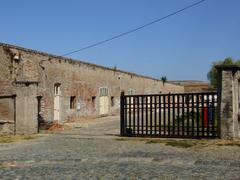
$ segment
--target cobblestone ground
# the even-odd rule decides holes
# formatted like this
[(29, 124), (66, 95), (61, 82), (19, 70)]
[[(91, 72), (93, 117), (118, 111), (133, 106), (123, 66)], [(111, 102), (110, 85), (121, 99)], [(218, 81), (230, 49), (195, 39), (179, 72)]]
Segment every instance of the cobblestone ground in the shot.
[(119, 121), (117, 117), (108, 117), (94, 120), (89, 123), (77, 123), (71, 124), (75, 128), (52, 134), (40, 134), (38, 138), (31, 140), (7, 144), (0, 144), (0, 179), (108, 179), (204, 179), (240, 179), (240, 147), (236, 146), (215, 146), (217, 145), (199, 147), (195, 146), (187, 148), (168, 146), (163, 143), (147, 143), (142, 139), (126, 139), (118, 137)]

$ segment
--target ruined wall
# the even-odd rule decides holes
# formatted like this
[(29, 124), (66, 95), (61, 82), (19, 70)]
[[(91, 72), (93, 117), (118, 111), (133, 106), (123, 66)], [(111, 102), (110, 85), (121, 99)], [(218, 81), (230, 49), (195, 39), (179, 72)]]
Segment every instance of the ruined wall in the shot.
[[(104, 67), (83, 62), (55, 56), (35, 51), (7, 45), (5, 45), (0, 48), (0, 57), (6, 56), (5, 57), (13, 67), (12, 79), (13, 85), (10, 89), (15, 93), (21, 95), (20, 89), (15, 87), (25, 84), (22, 88), (29, 89), (27, 95), (32, 96), (42, 96), (40, 104), (42, 118), (46, 121), (53, 121), (54, 111), (54, 84), (60, 84), (60, 95), (59, 99), (60, 111), (60, 121), (64, 121), (71, 118), (76, 118), (84, 116), (99, 116), (99, 102), (100, 98), (99, 93), (99, 87), (108, 87), (108, 103), (109, 114), (116, 114), (119, 110), (120, 93), (123, 91), (128, 94), (130, 89), (135, 94), (165, 93), (174, 92), (184, 92), (183, 87), (167, 83), (163, 84), (161, 81), (147, 77), (136, 75), (132, 73), (125, 72)], [(75, 97), (74, 107), (70, 110), (70, 97)], [(29, 84), (37, 84), (37, 86), (34, 90), (30, 88)], [(17, 60), (11, 59), (17, 53)], [(35, 100), (32, 99), (30, 104), (36, 104)], [(5, 55), (3, 55), (3, 49), (5, 49)], [(6, 79), (6, 83), (11, 82)], [(6, 74), (10, 74), (10, 72), (6, 72)]]
[(12, 94), (14, 90), (13, 91), (12, 84), (13, 80), (12, 76), (13, 68), (12, 58), (9, 52), (9, 49), (7, 48), (1, 47), (0, 50), (0, 95), (7, 95)]
[(14, 98), (12, 97), (1, 97), (0, 95), (0, 134), (13, 134), (14, 132)]
[[(126, 95), (131, 88), (135, 94), (164, 93), (175, 92), (183, 92), (183, 87), (167, 83), (164, 84), (160, 81), (154, 79), (137, 76), (133, 74), (105, 68), (86, 63), (74, 61), (72, 60), (28, 52), (21, 52), (23, 61), (26, 57), (29, 59), (33, 59), (35, 64), (38, 68), (39, 76), (38, 96), (42, 96), (41, 107), (43, 118), (47, 121), (52, 121), (54, 112), (54, 84), (60, 84), (60, 88), (61, 92), (60, 97), (60, 120), (64, 121), (68, 119), (84, 116), (99, 116), (99, 87), (107, 87), (109, 90), (109, 114), (115, 114), (119, 111), (120, 95), (121, 91), (124, 91)], [(75, 96), (75, 105), (74, 109), (70, 109), (70, 97)], [(77, 110), (77, 104), (80, 105), (80, 110)]]
[[(37, 98), (36, 100), (37, 92), (37, 87), (33, 88), (30, 86), (36, 86), (36, 82), (38, 79), (38, 72), (34, 63), (28, 59), (27, 61), (21, 59), (21, 52), (16, 49), (3, 46), (0, 46), (0, 133), (4, 133), (13, 134), (15, 130), (20, 133), (33, 133), (37, 132), (37, 124), (36, 126), (37, 118)], [(16, 108), (14, 109), (14, 102), (13, 95), (16, 95)], [(16, 124), (14, 124), (14, 111), (16, 112)], [(11, 96), (7, 98), (3, 98), (6, 96)], [(34, 82), (34, 85), (31, 84)]]

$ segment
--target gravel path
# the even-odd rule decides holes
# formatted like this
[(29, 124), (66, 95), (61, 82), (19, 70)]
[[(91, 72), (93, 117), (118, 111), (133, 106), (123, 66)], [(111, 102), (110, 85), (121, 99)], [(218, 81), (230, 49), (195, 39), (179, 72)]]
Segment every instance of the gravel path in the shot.
[(94, 120), (89, 123), (85, 121), (82, 123), (75, 123), (69, 124), (75, 128), (52, 134), (40, 134), (38, 138), (31, 140), (7, 144), (0, 144), (0, 179), (108, 179), (189, 179), (240, 179), (240, 147), (236, 146), (211, 146), (183, 148), (168, 146), (163, 143), (148, 143), (144, 140), (134, 138), (130, 140), (127, 138), (121, 138), (116, 135), (119, 133), (119, 121), (118, 117), (107, 117)]

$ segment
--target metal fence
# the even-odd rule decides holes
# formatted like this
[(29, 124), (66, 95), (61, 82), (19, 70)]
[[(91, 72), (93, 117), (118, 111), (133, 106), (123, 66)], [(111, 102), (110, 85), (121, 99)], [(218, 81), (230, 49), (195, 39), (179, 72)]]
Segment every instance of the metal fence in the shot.
[(217, 92), (207, 92), (205, 93), (195, 93), (173, 94), (140, 95), (121, 95), (121, 136), (139, 136), (162, 137), (196, 138), (210, 138), (219, 137), (220, 132), (219, 127), (219, 119), (217, 114), (218, 110), (217, 107), (218, 103)]

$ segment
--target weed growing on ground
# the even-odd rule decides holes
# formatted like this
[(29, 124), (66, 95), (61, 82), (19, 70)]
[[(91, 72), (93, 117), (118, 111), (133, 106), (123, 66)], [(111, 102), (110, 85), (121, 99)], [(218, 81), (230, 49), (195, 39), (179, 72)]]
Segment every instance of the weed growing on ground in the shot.
[(183, 148), (187, 148), (197, 145), (197, 142), (193, 141), (185, 140), (150, 140), (145, 143), (147, 144), (152, 144), (159, 143), (163, 143), (168, 146), (178, 147)]
[(185, 148), (189, 148), (194, 146), (197, 145), (197, 142), (192, 141), (188, 141), (184, 140), (185, 141), (168, 141), (164, 144), (168, 146), (178, 147)]
[(16, 142), (22, 140), (29, 140), (34, 138), (33, 136), (27, 135), (0, 135), (0, 143), (7, 143)]
[(240, 144), (238, 143), (231, 142), (233, 143), (220, 144), (216, 144), (219, 146), (235, 146), (240, 147)]

